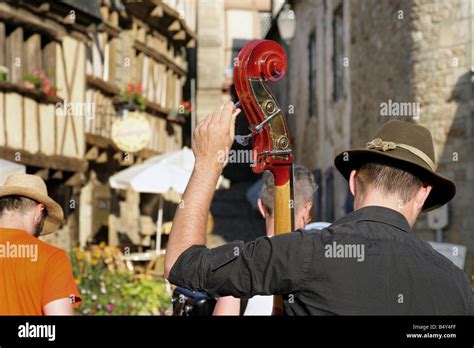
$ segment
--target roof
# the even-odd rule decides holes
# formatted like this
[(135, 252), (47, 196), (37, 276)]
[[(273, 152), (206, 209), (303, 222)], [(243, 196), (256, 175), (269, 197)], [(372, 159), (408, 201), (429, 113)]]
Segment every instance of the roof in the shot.
[(72, 7), (86, 14), (94, 17), (102, 21), (102, 17), (100, 11), (100, 4), (99, 0), (90, 0), (86, 1), (80, 0), (61, 0), (61, 2), (68, 6)]

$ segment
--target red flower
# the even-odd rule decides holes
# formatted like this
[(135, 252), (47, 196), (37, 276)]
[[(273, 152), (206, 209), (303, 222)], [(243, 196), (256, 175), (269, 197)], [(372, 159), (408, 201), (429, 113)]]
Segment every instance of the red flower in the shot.
[(139, 84), (136, 90), (138, 94), (141, 94), (142, 92), (142, 88), (141, 84)]
[(132, 94), (132, 93), (134, 89), (134, 83), (129, 83), (127, 88), (127, 92), (128, 94)]

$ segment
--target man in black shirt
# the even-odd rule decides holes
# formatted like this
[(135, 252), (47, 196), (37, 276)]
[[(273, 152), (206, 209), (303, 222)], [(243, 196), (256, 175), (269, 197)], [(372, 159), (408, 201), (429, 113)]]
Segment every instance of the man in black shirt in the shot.
[(165, 274), (172, 283), (194, 290), (206, 291), (212, 296), (248, 297), (274, 294), (283, 296), (285, 313), (291, 315), (340, 315), (373, 314), (426, 315), (430, 314), (457, 315), (473, 314), (473, 296), (468, 277), (450, 261), (432, 249), (430, 245), (416, 237), (411, 229), (421, 211), (433, 209), (446, 203), (455, 196), (455, 183), (435, 172), (434, 146), (428, 129), (412, 123), (393, 121), (385, 123), (365, 148), (343, 152), (335, 158), (335, 166), (347, 180), (354, 199), (355, 211), (320, 231), (298, 231), (269, 238), (263, 237), (249, 243), (238, 241), (210, 250), (205, 247), (205, 224), (216, 183), (223, 167), (219, 160), (219, 153), (231, 147), (234, 136), (235, 113), (232, 103), (227, 103), (201, 122), (195, 131), (193, 148), (196, 158), (194, 171), (175, 217), (169, 241), (165, 263)]

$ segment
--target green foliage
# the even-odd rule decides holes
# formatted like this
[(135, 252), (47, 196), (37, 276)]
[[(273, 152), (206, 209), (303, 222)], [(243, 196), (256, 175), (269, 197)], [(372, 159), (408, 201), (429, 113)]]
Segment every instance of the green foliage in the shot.
[(126, 270), (111, 267), (109, 248), (87, 252), (76, 249), (71, 252), (70, 256), (73, 267), (73, 272), (81, 294), (82, 302), (76, 310), (77, 314), (88, 315), (159, 315), (171, 307), (171, 296), (167, 291), (163, 280), (150, 277), (143, 274), (137, 275)]
[(55, 97), (57, 91), (56, 86), (53, 84), (46, 71), (38, 69), (35, 69), (33, 74), (28, 74), (23, 77), (23, 80), (32, 84), (36, 89), (40, 89), (42, 92)]
[(26, 81), (30, 82), (37, 88), (41, 88), (42, 84), (42, 80), (43, 80), (41, 76), (29, 75), (30, 74), (23, 76), (23, 80)]
[(137, 108), (141, 110), (145, 110), (146, 108), (145, 100), (142, 93), (142, 89), (141, 84), (129, 83), (126, 90), (122, 93), (122, 97), (129, 107), (133, 108)]
[(8, 68), (4, 67), (6, 66), (0, 65), (0, 81), (6, 81), (7, 79), (8, 72)]

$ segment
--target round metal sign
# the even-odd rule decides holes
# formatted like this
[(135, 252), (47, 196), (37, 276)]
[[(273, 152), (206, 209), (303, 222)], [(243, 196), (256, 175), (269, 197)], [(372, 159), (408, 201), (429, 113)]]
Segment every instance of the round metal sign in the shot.
[(137, 114), (132, 114), (125, 118), (114, 121), (111, 132), (112, 139), (119, 149), (124, 152), (133, 153), (137, 152), (143, 149), (148, 145), (151, 138), (151, 128), (148, 119), (144, 116)]

